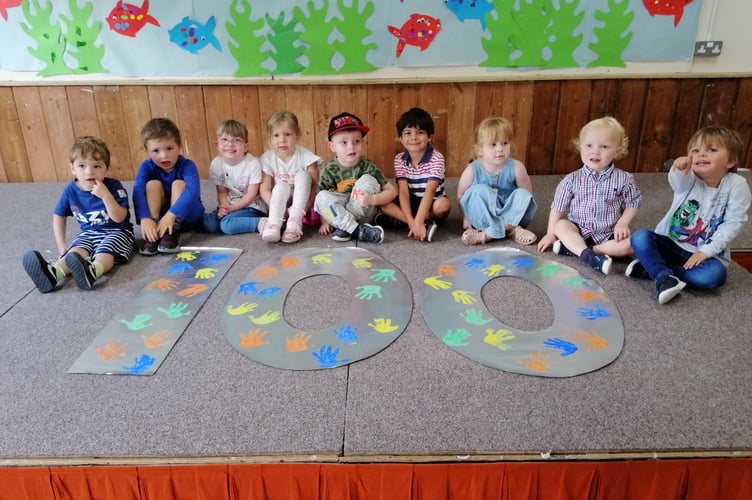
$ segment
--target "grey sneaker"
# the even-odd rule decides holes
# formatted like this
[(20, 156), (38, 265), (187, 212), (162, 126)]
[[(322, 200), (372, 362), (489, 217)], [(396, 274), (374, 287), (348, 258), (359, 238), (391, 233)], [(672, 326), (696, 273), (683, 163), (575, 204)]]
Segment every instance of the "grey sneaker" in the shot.
[(644, 267), (638, 259), (635, 259), (630, 262), (625, 270), (625, 276), (638, 279), (650, 279), (650, 275), (649, 275)]
[(358, 226), (357, 233), (357, 239), (362, 242), (375, 243), (381, 243), (384, 238), (384, 231), (382, 227), (377, 225), (375, 226), (367, 223), (363, 223)]
[(432, 242), (433, 239), (436, 233), (438, 228), (438, 224), (434, 221), (430, 221), (426, 223), (426, 235), (425, 240), (428, 242)]
[(23, 265), (24, 269), (34, 283), (37, 289), (42, 293), (47, 293), (54, 290), (58, 283), (55, 272), (52, 265), (37, 251), (30, 251), (23, 255)]
[(656, 282), (657, 297), (659, 304), (665, 304), (678, 295), (685, 287), (686, 283), (680, 280), (676, 277), (672, 275), (668, 275)]
[(353, 236), (345, 230), (339, 229), (335, 229), (331, 237), (332, 241), (342, 242), (346, 242), (351, 240)]
[(95, 281), (97, 279), (93, 264), (91, 261), (85, 258), (79, 253), (71, 251), (65, 257), (65, 262), (68, 267), (75, 282), (78, 287), (83, 290), (91, 290)]
[(552, 249), (553, 253), (564, 256), (575, 256), (575, 254), (573, 253), (564, 246), (560, 240), (556, 240), (553, 245)]

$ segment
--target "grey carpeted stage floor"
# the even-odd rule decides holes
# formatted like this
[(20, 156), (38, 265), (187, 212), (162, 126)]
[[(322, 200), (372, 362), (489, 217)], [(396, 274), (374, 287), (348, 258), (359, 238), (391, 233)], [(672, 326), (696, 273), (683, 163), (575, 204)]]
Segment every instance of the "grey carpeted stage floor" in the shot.
[[(415, 307), (408, 329), (388, 348), (371, 357), (337, 369), (299, 372), (276, 369), (256, 363), (234, 350), (224, 337), (219, 320), (229, 296), (259, 262), (297, 248), (340, 245), (309, 230), (303, 240), (294, 246), (264, 244), (257, 234), (236, 236), (189, 234), (183, 245), (237, 247), (245, 250), (194, 319), (154, 377), (74, 375), (65, 372), (124, 303), (164, 266), (164, 257), (136, 256), (89, 292), (79, 291), (72, 282), (54, 294), (39, 294), (21, 268), (21, 254), (32, 248), (55, 255), (50, 215), (62, 184), (1, 184), (0, 193), (2, 218), (0, 265), (0, 461), (7, 464), (47, 459), (84, 463), (101, 460), (116, 464), (130, 460), (211, 460), (266, 459), (345, 460), (451, 459), (456, 456), (533, 457), (552, 452), (554, 456), (584, 457), (594, 454), (617, 457), (632, 453), (679, 454), (683, 452), (748, 453), (752, 450), (752, 341), (750, 331), (752, 276), (734, 263), (726, 286), (715, 292), (687, 291), (665, 307), (656, 303), (651, 282), (632, 280), (621, 275), (626, 263), (617, 261), (613, 275), (603, 277), (571, 258), (545, 254), (596, 280), (618, 306), (626, 329), (623, 353), (612, 364), (589, 374), (560, 379), (515, 375), (484, 366), (449, 350), (428, 328), (420, 310), (420, 284), (445, 260), (481, 249), (463, 246), (457, 209), (432, 244), (418, 243), (391, 229), (382, 245), (361, 245), (395, 264), (411, 281)], [(337, 276), (315, 276), (298, 282), (288, 296), (284, 313), (291, 325), (314, 329), (333, 324), (344, 314), (336, 306), (349, 303), (349, 286)], [(499, 278), (482, 289), (489, 308), (514, 328), (533, 330), (552, 324), (552, 307), (546, 295), (536, 287), (516, 278)], [(664, 174), (638, 174), (637, 180), (645, 195), (643, 208), (633, 228), (653, 226), (669, 205), (670, 194)], [(531, 228), (540, 236), (545, 230), (548, 207), (559, 176), (540, 176), (532, 179), (540, 209)], [(748, 225), (734, 248), (752, 248), (752, 227)], [(203, 200), (210, 209), (216, 204), (213, 187), (205, 183)], [(69, 219), (71, 234), (77, 224)]]

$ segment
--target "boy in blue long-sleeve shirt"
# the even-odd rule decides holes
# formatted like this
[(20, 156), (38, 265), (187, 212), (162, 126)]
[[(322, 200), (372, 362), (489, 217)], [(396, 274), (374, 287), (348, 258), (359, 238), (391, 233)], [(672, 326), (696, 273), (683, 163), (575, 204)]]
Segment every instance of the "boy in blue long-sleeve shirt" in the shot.
[(143, 161), (139, 167), (133, 188), (133, 204), (137, 222), (141, 225), (142, 242), (139, 251), (142, 255), (154, 255), (158, 253), (175, 253), (179, 251), (181, 230), (200, 228), (203, 217), (204, 209), (200, 197), (200, 177), (195, 163), (181, 155), (181, 138), (179, 128), (168, 118), (153, 118), (144, 125), (141, 134), (149, 158)]

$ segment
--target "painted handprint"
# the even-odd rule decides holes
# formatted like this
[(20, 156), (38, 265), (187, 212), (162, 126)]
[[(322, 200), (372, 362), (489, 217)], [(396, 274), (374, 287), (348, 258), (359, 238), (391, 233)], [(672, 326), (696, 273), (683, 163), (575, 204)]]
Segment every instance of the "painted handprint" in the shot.
[(374, 297), (382, 298), (381, 291), (381, 287), (377, 285), (365, 285), (356, 288), (360, 290), (356, 295), (357, 298), (364, 300), (370, 300)]
[(144, 313), (141, 314), (137, 314), (133, 319), (129, 321), (124, 319), (119, 320), (120, 322), (125, 324), (129, 330), (133, 331), (137, 331), (152, 325), (150, 324), (151, 315)]
[(164, 313), (168, 318), (173, 319), (177, 319), (181, 317), (190, 315), (192, 311), (186, 311), (188, 304), (180, 302), (178, 303), (171, 303), (167, 310), (159, 306), (158, 310)]
[(501, 271), (505, 269), (506, 268), (502, 265), (498, 264), (494, 264), (487, 267), (483, 270), (483, 274), (488, 276), (490, 277), (494, 277), (498, 276)]
[(250, 281), (242, 283), (239, 287), (238, 293), (246, 296), (250, 294), (257, 294), (257, 285), (261, 283), (259, 282)]
[(321, 253), (323, 254), (319, 254), (312, 256), (311, 261), (312, 259), (312, 263), (317, 264), (331, 264), (332, 262), (332, 254), (330, 253)]
[(594, 306), (593, 308), (581, 307), (577, 309), (577, 314), (582, 317), (589, 321), (593, 321), (600, 318), (606, 318), (610, 316), (610, 313), (599, 305)]
[(574, 276), (563, 279), (561, 283), (567, 288), (574, 289), (580, 289), (585, 287), (588, 280), (583, 277), (579, 276)]
[(573, 292), (576, 299), (582, 302), (589, 302), (597, 300), (600, 300), (604, 302), (609, 302), (608, 298), (602, 293), (591, 290), (577, 290)]
[(472, 296), (471, 292), (463, 290), (452, 291), (452, 296), (455, 301), (462, 304), (467, 305), (472, 304), (478, 300)]
[(140, 334), (145, 347), (150, 348), (157, 348), (167, 344), (167, 340), (169, 336), (169, 332), (166, 330), (159, 330), (149, 337), (145, 334)]
[(395, 276), (395, 269), (374, 269), (372, 275), (368, 278), (373, 281), (378, 282), (397, 281), (397, 278)]
[(466, 341), (472, 335), (467, 330), (459, 328), (453, 331), (449, 329), (442, 339), (445, 344), (455, 347), (468, 345)]
[(176, 254), (176, 258), (175, 256), (176, 261), (180, 261), (187, 262), (195, 260), (197, 257), (195, 256), (201, 252), (195, 251), (184, 251)]
[(307, 343), (313, 335), (303, 332), (299, 332), (291, 339), (288, 337), (285, 338), (286, 346), (286, 350), (289, 352), (298, 352), (303, 351), (308, 349)]
[(424, 279), (424, 283), (429, 286), (436, 290), (443, 289), (447, 289), (451, 287), (451, 282), (442, 279), (441, 280), (442, 276), (432, 276)]
[(572, 339), (584, 342), (588, 344), (588, 348), (585, 350), (588, 352), (605, 348), (609, 346), (609, 342), (601, 337), (597, 331), (590, 333), (586, 331), (579, 331), (572, 335)]
[(201, 293), (208, 290), (208, 286), (203, 284), (192, 284), (177, 293), (178, 296), (185, 297), (192, 297)]
[(103, 360), (109, 360), (123, 358), (125, 357), (125, 353), (123, 351), (128, 344), (110, 340), (105, 343), (104, 348), (97, 345), (93, 346), (97, 352), (99, 358)]
[(485, 263), (482, 259), (475, 257), (477, 258), (473, 258), (469, 259), (465, 262), (465, 266), (469, 268), (475, 268), (482, 267)]
[(161, 291), (167, 291), (172, 289), (177, 286), (178, 282), (165, 279), (158, 279), (148, 284), (146, 287), (147, 290), (152, 290), (156, 288)]
[(171, 275), (182, 274), (193, 269), (193, 266), (187, 263), (175, 263), (169, 267), (166, 271), (166, 275)]
[(249, 317), (253, 323), (260, 325), (264, 325), (272, 323), (280, 319), (281, 315), (280, 311), (267, 311), (262, 315), (258, 317), (251, 315)]
[(372, 258), (368, 257), (370, 258), (358, 258), (353, 260), (352, 262), (353, 266), (359, 269), (368, 269), (372, 267), (372, 263), (371, 262)]
[(524, 360), (518, 359), (517, 363), (524, 366), (532, 371), (543, 372), (547, 371), (549, 366), (548, 361), (549, 355), (545, 355), (540, 352), (532, 353), (531, 351), (528, 355), (528, 360)]
[(514, 266), (519, 268), (528, 267), (533, 267), (534, 265), (534, 261), (531, 257), (523, 256), (519, 256), (521, 257), (516, 257), (513, 262)]
[(201, 263), (208, 266), (214, 264), (218, 264), (229, 260), (230, 257), (226, 254), (216, 254), (205, 257), (202, 257), (200, 260)]
[(343, 359), (338, 361), (336, 358), (341, 348), (334, 348), (330, 345), (327, 345), (320, 348), (319, 352), (313, 352), (312, 354), (317, 360), (321, 368), (328, 368), (335, 367), (339, 363), (345, 363), (349, 362), (349, 359)]
[(265, 300), (270, 298), (278, 294), (282, 293), (282, 289), (278, 287), (269, 287), (260, 291), (255, 294), (257, 298), (261, 300)]
[(283, 256), (278, 261), (279, 265), (283, 268), (291, 268), (296, 267), (301, 265), (301, 261), (297, 257), (291, 256)]
[(269, 344), (270, 342), (264, 338), (269, 332), (265, 330), (258, 329), (250, 330), (247, 334), (239, 333), (240, 341), (240, 347), (245, 348), (253, 348)]
[(561, 271), (561, 266), (555, 263), (549, 263), (535, 269), (541, 274), (546, 277), (552, 276)]
[(228, 305), (226, 309), (229, 315), (235, 316), (242, 315), (252, 311), (258, 307), (258, 304), (249, 302), (245, 302), (236, 306)]
[(148, 371), (155, 362), (156, 358), (149, 356), (143, 353), (142, 355), (134, 359), (134, 365), (127, 367), (122, 367), (122, 369), (131, 374), (140, 374)]
[(494, 320), (490, 318), (488, 319), (484, 318), (482, 310), (474, 309), (468, 309), (464, 314), (460, 313), (464, 318), (467, 323), (477, 326), (482, 326)]
[(454, 265), (446, 264), (442, 264), (438, 266), (438, 271), (441, 275), (448, 276), (456, 276), (456, 269)]
[(548, 338), (543, 343), (544, 346), (562, 351), (560, 355), (561, 357), (565, 357), (575, 353), (579, 349), (574, 343), (564, 340), (560, 338)]
[(379, 333), (390, 333), (398, 329), (400, 325), (392, 325), (391, 319), (387, 318), (374, 318), (373, 322), (367, 324), (372, 328)]
[(262, 267), (257, 270), (255, 274), (261, 279), (266, 280), (273, 278), (277, 275), (277, 269), (274, 267)]
[(358, 338), (357, 333), (357, 327), (349, 324), (342, 324), (335, 331), (335, 333), (339, 339), (343, 342), (349, 343), (356, 342)]
[(218, 270), (214, 268), (203, 268), (198, 270), (195, 274), (195, 278), (198, 279), (209, 279), (214, 278)]
[(484, 339), (485, 343), (496, 347), (502, 350), (506, 350), (510, 348), (507, 342), (516, 338), (509, 330), (503, 329), (494, 330), (492, 329), (486, 329), (486, 335)]

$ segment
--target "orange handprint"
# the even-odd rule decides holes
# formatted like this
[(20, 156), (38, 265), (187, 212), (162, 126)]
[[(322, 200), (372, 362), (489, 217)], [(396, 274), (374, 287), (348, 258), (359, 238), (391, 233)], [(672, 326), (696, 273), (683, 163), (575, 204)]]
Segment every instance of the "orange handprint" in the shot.
[(586, 351), (590, 352), (590, 351), (602, 349), (608, 347), (609, 344), (608, 341), (602, 338), (597, 331), (590, 333), (586, 331), (580, 331), (573, 334), (572, 337), (575, 340), (582, 341), (588, 344)]
[(193, 284), (178, 292), (177, 295), (180, 296), (191, 297), (207, 290), (208, 290), (208, 286), (201, 284)]
[(173, 289), (177, 286), (177, 282), (166, 279), (159, 279), (150, 283), (147, 287), (148, 290), (152, 290), (156, 288), (161, 291), (165, 291)]
[(582, 302), (588, 302), (596, 300), (600, 300), (606, 302), (609, 300), (604, 294), (590, 290), (578, 290), (573, 293), (577, 299)]
[(265, 279), (263, 280), (269, 279), (275, 276), (276, 276), (277, 272), (276, 268), (272, 267), (262, 267), (262, 268), (257, 269), (256, 274), (260, 279)]
[(522, 360), (518, 359), (516, 363), (520, 364), (533, 371), (543, 372), (547, 371), (549, 366), (547, 361), (549, 357), (549, 355), (538, 352), (534, 353), (530, 352), (528, 355), (529, 360), (527, 361)]
[(456, 272), (455, 267), (454, 265), (446, 264), (443, 264), (439, 265), (438, 270), (439, 274), (446, 276), (456, 276)]
[(290, 352), (297, 352), (306, 350), (308, 348), (307, 343), (310, 339), (312, 335), (308, 334), (305, 332), (298, 332), (292, 340), (288, 337), (285, 338), (287, 351)]
[(150, 348), (157, 348), (162, 346), (166, 344), (167, 339), (169, 336), (169, 332), (165, 330), (159, 330), (152, 335), (148, 336), (142, 333), (140, 336), (144, 343), (145, 347)]
[(263, 331), (258, 328), (248, 332), (247, 334), (240, 333), (240, 346), (243, 348), (251, 348), (258, 347), (264, 345), (268, 345), (270, 342), (264, 338), (269, 332), (265, 330)]
[(286, 268), (291, 268), (299, 266), (301, 262), (297, 257), (291, 256), (284, 256), (279, 259), (278, 263), (279, 263), (281, 267)]
[(126, 356), (123, 350), (127, 345), (126, 343), (122, 343), (115, 341), (107, 341), (104, 347), (100, 347), (94, 344), (94, 347), (98, 353), (98, 357), (103, 360), (108, 360), (122, 358)]

